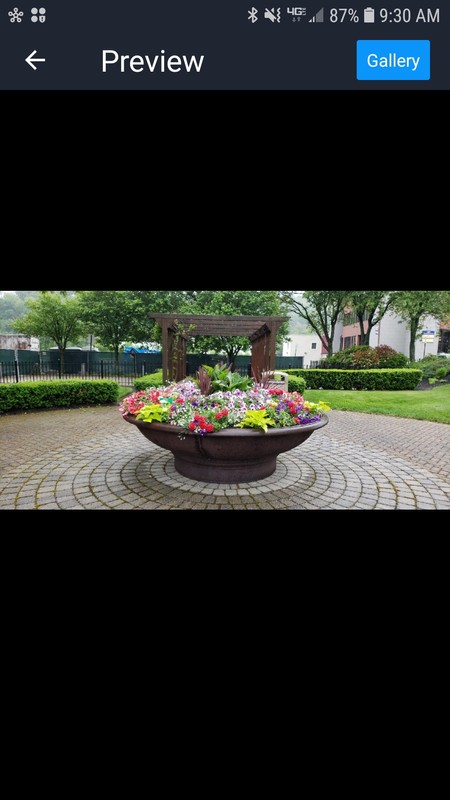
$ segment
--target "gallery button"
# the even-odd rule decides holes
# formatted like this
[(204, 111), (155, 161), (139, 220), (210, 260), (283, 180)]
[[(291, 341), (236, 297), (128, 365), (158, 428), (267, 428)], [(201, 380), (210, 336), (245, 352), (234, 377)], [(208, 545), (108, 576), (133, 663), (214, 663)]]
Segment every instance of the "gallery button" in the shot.
[(357, 40), (357, 80), (430, 80), (430, 40)]

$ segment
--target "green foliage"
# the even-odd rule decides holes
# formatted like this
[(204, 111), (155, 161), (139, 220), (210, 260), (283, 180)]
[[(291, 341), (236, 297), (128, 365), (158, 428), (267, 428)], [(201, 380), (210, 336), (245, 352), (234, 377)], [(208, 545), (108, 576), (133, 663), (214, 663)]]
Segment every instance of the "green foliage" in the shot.
[(315, 403), (308, 401), (309, 410), (313, 412), (317, 411), (319, 412), (323, 412), (325, 413), (331, 410), (331, 406), (328, 405), (328, 404), (321, 400), (318, 401), (320, 402)]
[(0, 296), (0, 333), (14, 333), (14, 321), (23, 316), (26, 312), (25, 302), (12, 292), (5, 292), (1, 298)]
[(168, 409), (162, 405), (158, 403), (159, 404), (151, 404), (147, 405), (142, 408), (137, 416), (138, 420), (149, 423), (154, 422), (166, 422), (168, 418)]
[(237, 372), (231, 372), (230, 368), (219, 363), (212, 367), (208, 365), (202, 365), (204, 369), (211, 379), (210, 393), (221, 391), (228, 391), (239, 390), (244, 391), (252, 385), (253, 381), (252, 377), (242, 376)]
[(150, 333), (152, 325), (139, 298), (131, 291), (110, 291), (98, 290), (78, 292), (81, 318), (90, 332), (94, 333), (102, 346), (112, 349), (117, 357), (122, 342), (128, 340), (138, 341)]
[(267, 432), (268, 426), (275, 426), (275, 422), (268, 415), (266, 409), (261, 409), (259, 410), (247, 410), (244, 419), (235, 427), (243, 428), (247, 427), (252, 428), (260, 428), (265, 432)]
[[(281, 316), (285, 314), (286, 308), (277, 291), (227, 291), (211, 290), (205, 291), (192, 292), (187, 313), (213, 315), (244, 315), (267, 316)], [(191, 348), (194, 352), (206, 353), (209, 349), (217, 353), (225, 353), (230, 364), (240, 351), (248, 351), (251, 345), (248, 337), (229, 336), (218, 336), (206, 337), (202, 336), (194, 339)], [(277, 335), (277, 342), (279, 345), (288, 334), (288, 322), (281, 326)]]
[(420, 328), (427, 316), (433, 316), (442, 322), (450, 318), (450, 291), (419, 291), (411, 290), (407, 291), (397, 292), (393, 307), (395, 311), (401, 318), (407, 322), (410, 330), (410, 361), (414, 362), (415, 358), (415, 344)]
[(117, 357), (121, 344), (126, 341), (142, 342), (161, 341), (161, 329), (150, 316), (151, 312), (162, 313), (173, 311), (181, 311), (188, 300), (185, 292), (141, 291), (112, 291), (99, 290), (78, 292), (81, 316), (89, 331), (95, 334), (102, 345), (113, 350)]
[(349, 368), (358, 369), (372, 369), (377, 367), (377, 356), (373, 348), (367, 346), (361, 346), (356, 349), (352, 356), (352, 362)]
[(303, 375), (306, 381), (308, 389), (333, 389), (378, 390), (399, 390), (414, 389), (421, 381), (423, 376), (421, 370), (415, 369), (403, 369), (397, 370), (383, 369), (359, 370), (310, 369), (304, 370)]
[(306, 388), (306, 380), (302, 377), (298, 377), (293, 375), (289, 375), (288, 390), (290, 392), (298, 392), (301, 394), (303, 394)]
[(436, 374), (441, 370), (446, 370), (442, 376), (443, 378), (450, 373), (450, 359), (447, 359), (446, 356), (429, 355), (414, 364), (423, 371), (424, 378), (440, 377)]
[(290, 376), (295, 376), (299, 377), (303, 376), (305, 372), (305, 368), (287, 368), (282, 370)]
[(412, 390), (408, 391), (352, 391), (308, 390), (306, 397), (310, 400), (321, 399), (331, 405), (334, 410), (342, 410), (432, 421), (450, 424), (450, 383), (425, 391)]
[(367, 345), (353, 346), (337, 353), (321, 362), (321, 369), (397, 369), (408, 366), (408, 359), (402, 354), (397, 352), (392, 348), (386, 345), (381, 345), (375, 348)]
[(153, 374), (134, 380), (134, 390), (139, 391), (144, 390), (150, 388), (160, 388), (163, 384), (163, 374), (161, 370)]
[(349, 291), (304, 291), (300, 296), (294, 292), (281, 292), (281, 297), (289, 309), (297, 313), (301, 318), (305, 319), (310, 327), (322, 340), (328, 354), (331, 355), (333, 351), (333, 342), (336, 325), (345, 308), (349, 301)]
[(15, 410), (25, 410), (29, 409), (112, 403), (117, 402), (119, 390), (118, 384), (113, 381), (105, 380), (60, 380), (56, 381), (47, 381), (25, 382), (17, 384), (0, 384), (0, 413)]
[(162, 338), (161, 328), (152, 317), (152, 314), (169, 313), (196, 313), (192, 311), (192, 298), (195, 293), (189, 291), (162, 290), (158, 291), (137, 291), (129, 292), (129, 294), (139, 301), (145, 316), (145, 336), (141, 337), (136, 337), (134, 341), (140, 341), (144, 342), (153, 341), (161, 342)]
[[(361, 348), (361, 346), (353, 346), (338, 352), (320, 362), (320, 369), (350, 369), (354, 368), (354, 359), (355, 355)], [(368, 348), (363, 345), (362, 349), (365, 353)]]
[(405, 355), (396, 351), (387, 345), (380, 345), (375, 348), (375, 353), (378, 355), (377, 368), (384, 369), (399, 369), (407, 366), (408, 360)]
[(61, 352), (62, 358), (69, 341), (77, 340), (83, 331), (82, 325), (79, 314), (79, 303), (76, 297), (67, 296), (67, 292), (41, 292), (39, 298), (27, 300), (28, 312), (24, 317), (15, 321), (14, 326), (16, 331), (28, 336), (47, 337), (55, 343)]
[(444, 379), (448, 373), (449, 369), (450, 368), (442, 367), (436, 371), (436, 377), (439, 381), (440, 380)]

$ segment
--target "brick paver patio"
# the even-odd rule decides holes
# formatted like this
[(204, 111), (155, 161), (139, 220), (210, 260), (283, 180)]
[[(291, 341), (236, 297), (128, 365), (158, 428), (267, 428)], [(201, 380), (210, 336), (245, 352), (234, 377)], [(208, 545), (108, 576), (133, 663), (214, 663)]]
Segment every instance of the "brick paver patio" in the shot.
[(364, 509), (450, 509), (450, 425), (339, 411), (329, 412), (329, 426), (317, 432), (303, 445), (279, 457), (277, 470), (270, 478), (254, 483), (231, 485), (208, 484), (184, 478), (174, 470), (172, 454), (150, 443), (133, 427), (124, 423), (116, 407), (72, 409), (0, 416), (0, 509)]

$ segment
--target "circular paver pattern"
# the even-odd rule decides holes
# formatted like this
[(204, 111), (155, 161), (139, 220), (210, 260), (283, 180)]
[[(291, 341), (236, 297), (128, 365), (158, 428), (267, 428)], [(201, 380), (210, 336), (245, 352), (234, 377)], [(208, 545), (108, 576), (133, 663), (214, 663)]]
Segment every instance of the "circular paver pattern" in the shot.
[(294, 450), (279, 456), (275, 473), (262, 481), (237, 484), (206, 483), (185, 478), (175, 471), (171, 454), (147, 441), (138, 431), (123, 422), (115, 407), (54, 411), (0, 417), (0, 509), (216, 509), (450, 509), (450, 426), (389, 417), (343, 412), (330, 412), (330, 424)]

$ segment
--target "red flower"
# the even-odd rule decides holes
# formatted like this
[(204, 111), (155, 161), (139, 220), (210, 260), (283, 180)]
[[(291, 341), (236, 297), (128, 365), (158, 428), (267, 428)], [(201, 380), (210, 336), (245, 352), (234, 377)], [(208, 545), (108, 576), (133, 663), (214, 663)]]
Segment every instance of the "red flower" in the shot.
[(228, 416), (228, 409), (226, 408), (224, 408), (222, 412), (222, 416), (224, 417)]
[(195, 422), (190, 422), (188, 426), (189, 430), (194, 431), (195, 431), (196, 427)]
[(206, 430), (209, 434), (210, 433), (214, 431), (214, 427), (213, 424), (207, 424), (206, 426)]

